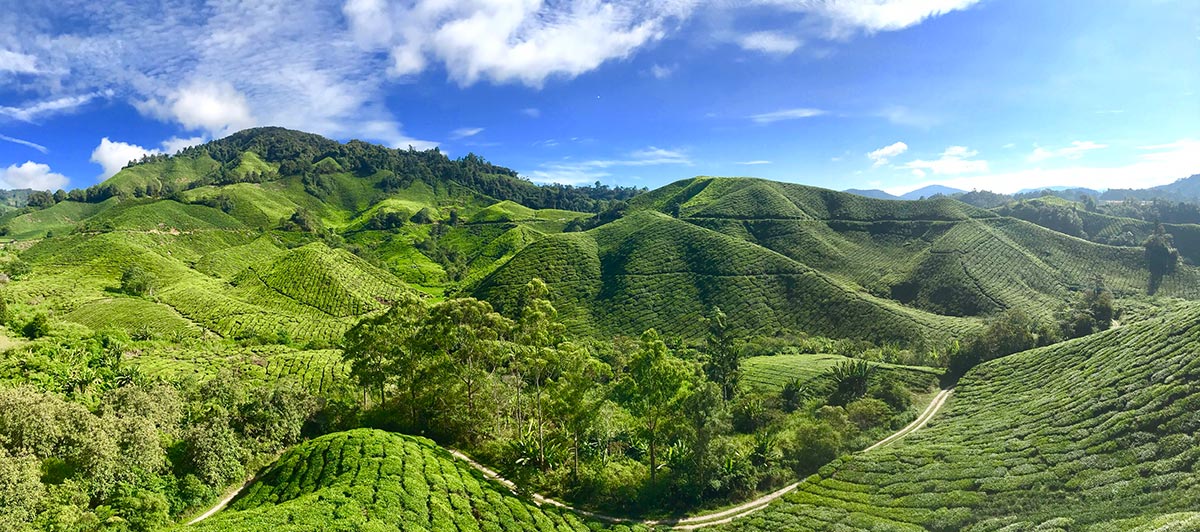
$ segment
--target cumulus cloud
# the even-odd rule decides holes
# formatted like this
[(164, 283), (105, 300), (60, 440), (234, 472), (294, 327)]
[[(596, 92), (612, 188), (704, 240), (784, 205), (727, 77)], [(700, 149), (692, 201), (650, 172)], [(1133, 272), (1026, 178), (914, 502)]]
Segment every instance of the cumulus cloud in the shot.
[(796, 38), (778, 32), (770, 31), (763, 31), (747, 34), (739, 39), (739, 44), (744, 50), (773, 54), (786, 55), (791, 53), (802, 45), (802, 41)]
[(660, 80), (669, 78), (673, 74), (677, 67), (676, 65), (667, 66), (663, 65), (655, 64), (650, 68), (650, 74), (655, 78)]
[(962, 146), (950, 146), (942, 153), (940, 158), (933, 160), (916, 160), (906, 163), (903, 167), (912, 170), (913, 174), (919, 177), (924, 177), (927, 171), (940, 175), (955, 175), (969, 173), (978, 173), (988, 171), (988, 162), (984, 160), (973, 159), (979, 152)]
[(814, 117), (826, 114), (824, 110), (809, 108), (794, 108), (752, 115), (749, 118), (756, 123), (761, 124), (768, 124), (780, 121), (800, 119)]
[(21, 74), (34, 74), (39, 72), (36, 59), (34, 56), (8, 50), (0, 49), (0, 72), (9, 72)]
[(873, 161), (873, 167), (878, 167), (888, 163), (890, 159), (904, 153), (908, 150), (908, 146), (903, 142), (896, 142), (868, 153), (867, 157)]
[(70, 180), (62, 174), (52, 172), (49, 165), (28, 161), (20, 165), (11, 165), (6, 168), (0, 169), (0, 183), (4, 188), (13, 189), (57, 190), (65, 188)]
[[(23, 91), (41, 99), (25, 106), (0, 108), (0, 115), (26, 121), (75, 108), (102, 94), (137, 103), (145, 115), (181, 126), (192, 134), (219, 135), (247, 126), (279, 125), (341, 138), (356, 137), (393, 146), (432, 147), (436, 142), (411, 136), (386, 101), (397, 85), (435, 72), (464, 87), (478, 83), (517, 84), (537, 89), (554, 80), (570, 79), (629, 57), (678, 32), (702, 10), (730, 16), (747, 7), (781, 14), (780, 21), (823, 20), (830, 30), (814, 36), (806, 23), (764, 34), (762, 27), (737, 29), (725, 40), (760, 51), (782, 54), (808, 40), (850, 31), (885, 31), (910, 26), (927, 18), (970, 6), (971, 0), (670, 0), (647, 2), (632, 0), (471, 0), (452, 2), (441, 0), (296, 0), (289, 2), (237, 2), (229, 0), (175, 0), (165, 3), (122, 3), (119, 9), (100, 9), (88, 0), (32, 0), (23, 3), (20, 16), (0, 17), (0, 33), (7, 48), (0, 50), (0, 72), (37, 73), (22, 80)], [(67, 13), (87, 17), (86, 31), (62, 31), (77, 26)], [(670, 67), (662, 65), (650, 73), (664, 76)]]
[(244, 96), (229, 83), (223, 83), (200, 81), (179, 88), (163, 99), (153, 99), (140, 104), (138, 108), (145, 113), (165, 121), (174, 121), (189, 130), (202, 130), (215, 137), (219, 137), (254, 124), (249, 107)]
[(1077, 159), (1083, 156), (1086, 152), (1105, 148), (1109, 147), (1105, 144), (1101, 144), (1090, 141), (1073, 141), (1070, 146), (1054, 149), (1048, 149), (1038, 146), (1034, 150), (1026, 159), (1030, 162), (1039, 162), (1055, 158)]
[(185, 138), (172, 137), (162, 142), (161, 148), (146, 148), (136, 144), (111, 140), (107, 137), (102, 138), (99, 144), (91, 154), (90, 161), (102, 166), (101, 178), (106, 179), (114, 175), (130, 162), (140, 159), (145, 155), (173, 154), (185, 148), (203, 143), (208, 139), (202, 136)]
[(122, 142), (114, 142), (105, 136), (92, 152), (90, 161), (100, 165), (103, 169), (100, 177), (105, 179), (115, 174), (131, 161), (139, 159), (146, 155), (162, 153), (158, 150), (147, 149), (138, 145)]
[(418, 0), (408, 5), (392, 5), (376, 0), (353, 0), (343, 9), (356, 42), (367, 49), (387, 49), (391, 58), (390, 74), (402, 77), (418, 75), (436, 62), (445, 68), (451, 80), (462, 86), (468, 86), (484, 80), (499, 84), (516, 83), (539, 88), (551, 77), (572, 78), (599, 67), (603, 63), (628, 57), (636, 50), (665, 36), (665, 20), (684, 11), (672, 6), (629, 1), (605, 2), (586, 0), (547, 3), (528, 0), (504, 0), (461, 2), (446, 2), (439, 0)]
[(1024, 189), (1032, 189), (1050, 186), (1084, 187), (1096, 189), (1125, 188), (1141, 188), (1163, 185), (1194, 174), (1200, 166), (1200, 140), (1181, 139), (1174, 142), (1139, 147), (1140, 153), (1132, 163), (1115, 166), (1086, 166), (1082, 165), (1051, 169), (1032, 169), (1009, 172), (989, 173), (973, 176), (942, 178), (935, 182), (910, 183), (906, 186), (887, 189), (889, 193), (901, 193), (934, 183), (966, 190), (978, 189), (1002, 193), (1011, 193)]

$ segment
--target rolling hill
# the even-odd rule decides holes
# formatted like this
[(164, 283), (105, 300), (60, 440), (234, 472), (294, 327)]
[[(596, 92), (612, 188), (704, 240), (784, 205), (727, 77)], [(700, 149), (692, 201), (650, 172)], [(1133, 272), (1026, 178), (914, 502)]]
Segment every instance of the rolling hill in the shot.
[[(488, 480), (429, 440), (368, 429), (358, 429), (313, 439), (287, 452), (244, 491), (226, 510), (197, 525), (176, 530), (248, 532), (281, 527), (294, 531), (313, 530), (496, 531), (520, 530), (553, 532), (594, 530), (595, 525), (569, 512), (534, 505), (513, 495), (503, 486)], [(641, 527), (615, 526), (616, 531), (645, 530)]]
[(1158, 522), (1181, 522), (1195, 517), (1173, 514), (1194, 510), (1200, 502), (1200, 485), (1195, 481), (1200, 452), (1193, 439), (1198, 426), (1200, 362), (1194, 355), (1200, 344), (1200, 305), (1190, 304), (1166, 315), (1089, 337), (1002, 358), (980, 366), (964, 377), (947, 409), (931, 425), (890, 448), (836, 460), (805, 481), (797, 491), (763, 513), (723, 527), (734, 531), (783, 530), (1128, 530)]
[[(942, 341), (977, 327), (971, 318), (1019, 307), (1047, 319), (1098, 274), (1119, 298), (1147, 293), (1150, 281), (1141, 248), (1100, 245), (945, 198), (920, 201), (879, 200), (807, 186), (743, 178), (695, 178), (674, 183), (631, 199), (626, 216), (582, 234), (556, 235), (533, 244), (479, 283), (472, 292), (503, 308), (529, 279), (540, 276), (551, 285), (561, 309), (575, 330), (608, 334), (653, 326), (673, 334), (696, 337), (702, 328), (699, 319), (713, 306), (721, 306), (746, 333), (769, 334), (791, 330), (821, 335), (913, 343)], [(1185, 265), (1163, 282), (1161, 294), (1189, 298), (1200, 297), (1200, 270)]]

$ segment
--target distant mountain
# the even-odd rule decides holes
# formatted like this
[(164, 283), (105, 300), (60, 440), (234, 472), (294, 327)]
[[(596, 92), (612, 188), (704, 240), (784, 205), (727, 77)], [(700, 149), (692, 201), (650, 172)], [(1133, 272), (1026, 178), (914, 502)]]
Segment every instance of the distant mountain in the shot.
[(1178, 180), (1170, 184), (1143, 189), (1111, 189), (1101, 194), (1100, 199), (1107, 201), (1120, 201), (1129, 199), (1138, 200), (1145, 200), (1160, 199), (1176, 201), (1186, 201), (1195, 202), (1200, 201), (1200, 173)]
[(1045, 186), (1047, 187), (1028, 188), (1020, 190), (1016, 193), (1017, 195), (1028, 194), (1034, 194), (1046, 191), (1057, 193), (1075, 194), (1076, 196), (1084, 194), (1094, 196), (1099, 196), (1103, 191), (1088, 188), (1064, 186)]
[(941, 185), (930, 185), (899, 196), (900, 199), (909, 200), (916, 200), (931, 197), (939, 194), (947, 196), (965, 192), (964, 190), (954, 188)]
[(895, 200), (900, 199), (899, 197), (878, 189), (846, 189), (844, 192), (874, 199), (884, 199)]

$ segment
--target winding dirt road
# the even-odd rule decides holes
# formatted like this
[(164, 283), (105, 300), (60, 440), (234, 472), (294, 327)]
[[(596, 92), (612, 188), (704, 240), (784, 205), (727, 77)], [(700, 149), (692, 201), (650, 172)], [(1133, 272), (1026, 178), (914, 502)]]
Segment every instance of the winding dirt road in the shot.
[[(549, 505), (568, 510), (585, 517), (611, 523), (632, 524), (641, 524), (649, 526), (661, 526), (679, 530), (694, 530), (728, 523), (761, 510), (774, 501), (795, 490), (801, 483), (796, 482), (777, 491), (729, 509), (680, 519), (656, 520), (641, 520), (605, 515), (577, 508), (556, 500), (535, 493), (530, 496), (537, 505)], [(887, 446), (922, 428), (937, 414), (953, 393), (953, 388), (939, 392), (916, 420), (897, 432), (867, 448), (859, 453), (865, 453)], [(516, 485), (493, 470), (475, 461), (457, 450), (449, 449), (450, 454), (479, 471), (486, 477), (499, 483), (515, 494), (519, 491)], [(252, 482), (251, 479), (229, 494), (209, 510), (190, 521), (189, 525), (200, 522), (221, 510)]]

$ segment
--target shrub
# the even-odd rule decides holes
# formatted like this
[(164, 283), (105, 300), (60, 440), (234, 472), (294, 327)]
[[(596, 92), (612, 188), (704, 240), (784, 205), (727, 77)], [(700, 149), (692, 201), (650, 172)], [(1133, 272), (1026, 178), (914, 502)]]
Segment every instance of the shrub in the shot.
[(847, 416), (851, 422), (855, 424), (860, 430), (866, 430), (883, 424), (892, 414), (892, 412), (888, 405), (882, 401), (872, 398), (864, 398), (848, 404), (845, 408)]
[(153, 294), (153, 279), (152, 275), (139, 265), (133, 264), (126, 267), (122, 272), (120, 290), (127, 294), (135, 296), (143, 296)]

